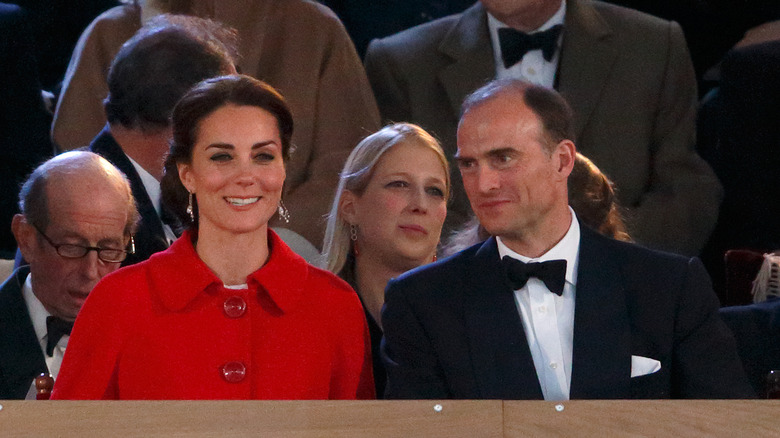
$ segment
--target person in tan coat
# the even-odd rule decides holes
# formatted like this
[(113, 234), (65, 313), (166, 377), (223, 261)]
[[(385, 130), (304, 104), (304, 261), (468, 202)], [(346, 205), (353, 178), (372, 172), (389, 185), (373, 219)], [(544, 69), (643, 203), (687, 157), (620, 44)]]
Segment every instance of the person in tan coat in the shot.
[(118, 6), (97, 17), (84, 32), (75, 50), (65, 78), (52, 129), (53, 139), (60, 149), (67, 150), (86, 145), (106, 124), (102, 101), (107, 95), (106, 76), (110, 63), (122, 44), (136, 32), (145, 20), (161, 12), (185, 13), (213, 19), (236, 29), (240, 37), (238, 71), (270, 83), (283, 94), (291, 107), (295, 121), (294, 152), (288, 165), (284, 201), (291, 214), (290, 223), (275, 223), (292, 230), (316, 245), (322, 242), (325, 226), (323, 216), (327, 213), (341, 168), (351, 150), (362, 138), (380, 127), (378, 110), (363, 68), (353, 45), (338, 18), (325, 6), (302, 0), (254, 0), (240, 4), (211, 0), (169, 1), (148, 1), (143, 4), (135, 3)]

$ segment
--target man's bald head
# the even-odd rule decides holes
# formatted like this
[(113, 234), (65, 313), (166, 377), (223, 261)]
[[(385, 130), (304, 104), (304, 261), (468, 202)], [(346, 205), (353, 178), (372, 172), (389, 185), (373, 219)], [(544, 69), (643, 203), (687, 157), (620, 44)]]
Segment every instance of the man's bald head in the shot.
[(66, 320), (74, 320), (88, 295), (101, 278), (121, 266), (115, 253), (125, 251), (135, 229), (138, 215), (129, 184), (124, 175), (105, 159), (91, 152), (73, 151), (52, 158), (37, 168), (26, 181), (20, 194), (20, 205), (22, 213), (15, 216), (12, 225), (13, 232), (23, 256), (30, 266), (30, 277), (33, 292), (49, 313)]

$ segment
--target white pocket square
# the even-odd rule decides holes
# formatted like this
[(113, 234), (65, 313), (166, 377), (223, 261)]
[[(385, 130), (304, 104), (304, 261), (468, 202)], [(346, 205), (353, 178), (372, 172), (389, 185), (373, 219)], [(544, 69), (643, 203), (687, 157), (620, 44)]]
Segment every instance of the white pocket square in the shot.
[(631, 377), (637, 377), (646, 375), (657, 372), (661, 369), (661, 365), (660, 361), (646, 357), (631, 355)]

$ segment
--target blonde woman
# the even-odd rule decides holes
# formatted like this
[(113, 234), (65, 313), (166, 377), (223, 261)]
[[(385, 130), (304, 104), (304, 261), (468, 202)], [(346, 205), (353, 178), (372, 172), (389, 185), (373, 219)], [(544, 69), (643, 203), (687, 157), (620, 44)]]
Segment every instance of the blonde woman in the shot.
[(379, 344), (382, 336), (380, 314), (384, 299), (384, 289), (388, 281), (404, 272), (435, 260), (437, 247), (447, 212), (446, 205), (450, 190), (449, 166), (443, 151), (437, 141), (420, 127), (405, 122), (388, 126), (362, 140), (350, 155), (343, 170), (328, 220), (323, 249), (323, 267), (345, 279), (358, 293), (366, 311), (371, 337), (377, 395), (381, 396), (385, 382), (384, 370), (379, 355)]

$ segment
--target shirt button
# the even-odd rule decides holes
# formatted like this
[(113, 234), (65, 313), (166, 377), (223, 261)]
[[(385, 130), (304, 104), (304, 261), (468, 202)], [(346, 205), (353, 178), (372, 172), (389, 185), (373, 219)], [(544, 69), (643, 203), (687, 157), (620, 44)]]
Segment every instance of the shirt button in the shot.
[(557, 369), (558, 364), (555, 362), (551, 362), (549, 365), (551, 369)]
[(542, 314), (545, 314), (547, 310), (546, 306), (542, 305), (538, 307), (538, 312)]
[(234, 362), (229, 362), (225, 364), (221, 367), (221, 373), (223, 378), (229, 383), (236, 383), (240, 382), (245, 378), (246, 374), (246, 368), (244, 364), (235, 360)]
[(536, 75), (537, 72), (536, 71), (534, 68), (528, 68), (527, 71), (528, 74), (534, 76), (532, 75)]
[(245, 301), (242, 297), (238, 296), (233, 296), (226, 299), (223, 305), (223, 310), (226, 316), (230, 318), (239, 318), (243, 316), (246, 312), (246, 308), (247, 306)]

